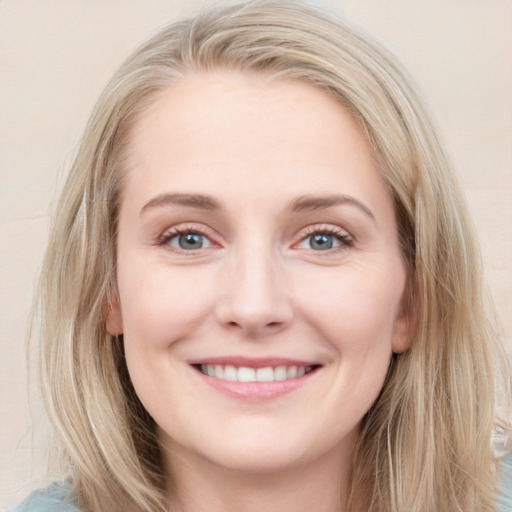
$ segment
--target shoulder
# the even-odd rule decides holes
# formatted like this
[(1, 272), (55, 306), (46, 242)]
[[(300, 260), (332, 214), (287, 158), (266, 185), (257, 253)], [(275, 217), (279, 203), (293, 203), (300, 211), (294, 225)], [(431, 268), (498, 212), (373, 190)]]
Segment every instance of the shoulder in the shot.
[(509, 453), (500, 459), (500, 477), (497, 512), (508, 512), (512, 511), (512, 453)]
[(32, 493), (21, 503), (15, 507), (5, 512), (80, 512), (80, 509), (74, 504), (73, 495), (68, 484), (64, 483), (55, 483), (44, 490), (39, 490)]

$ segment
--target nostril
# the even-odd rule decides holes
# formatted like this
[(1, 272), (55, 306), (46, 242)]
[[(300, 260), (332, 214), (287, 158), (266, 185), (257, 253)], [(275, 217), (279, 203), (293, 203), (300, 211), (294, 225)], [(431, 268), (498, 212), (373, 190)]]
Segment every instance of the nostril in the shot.
[(293, 316), (293, 311), (286, 297), (279, 294), (272, 296), (264, 286), (247, 286), (248, 292), (242, 295), (239, 288), (222, 298), (215, 307), (216, 318), (224, 327), (234, 331), (242, 331), (248, 335), (262, 334), (266, 332), (274, 334), (288, 325)]
[(269, 334), (273, 334), (279, 331), (285, 325), (284, 322), (275, 321), (269, 322), (254, 322), (244, 321), (246, 322), (229, 321), (224, 325), (229, 329), (235, 331), (239, 331), (243, 332), (247, 335), (251, 336), (256, 335), (262, 335), (265, 333)]

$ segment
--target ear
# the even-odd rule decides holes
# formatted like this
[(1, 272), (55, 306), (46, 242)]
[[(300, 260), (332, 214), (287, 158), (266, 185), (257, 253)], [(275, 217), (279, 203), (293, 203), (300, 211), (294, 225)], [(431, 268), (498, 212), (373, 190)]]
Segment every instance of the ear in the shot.
[(392, 343), (392, 352), (396, 354), (402, 353), (407, 351), (411, 347), (412, 341), (412, 337), (409, 332), (411, 331), (409, 322), (407, 318), (403, 317), (404, 318), (398, 318), (395, 322), (395, 326), (393, 338)]
[(398, 354), (403, 353), (410, 349), (417, 329), (419, 307), (418, 309), (416, 286), (408, 282), (405, 287), (400, 303), (398, 312), (395, 320), (392, 344), (392, 352)]
[(117, 336), (123, 333), (123, 325), (120, 305), (118, 296), (116, 292), (113, 292), (108, 294), (104, 307), (105, 311), (105, 315), (106, 329), (108, 334), (112, 336)]

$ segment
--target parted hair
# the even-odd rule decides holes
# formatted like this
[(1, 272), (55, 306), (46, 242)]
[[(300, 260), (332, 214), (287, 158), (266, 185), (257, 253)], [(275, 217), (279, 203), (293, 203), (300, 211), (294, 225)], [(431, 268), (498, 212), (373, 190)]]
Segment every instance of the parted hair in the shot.
[(105, 316), (116, 289), (116, 238), (118, 210), (123, 188), (123, 166), (129, 146), (131, 130), (140, 115), (166, 90), (192, 72), (225, 69), (265, 73), (270, 79), (293, 79), (309, 83), (337, 100), (361, 126), (374, 149), (378, 166), (394, 200), (401, 249), (408, 273), (408, 306), (416, 327), (410, 350), (394, 356), (383, 390), (362, 421), (352, 464), (348, 512), (493, 512), (497, 461), (491, 442), (495, 427), (498, 390), (503, 390), (504, 360), (492, 307), (485, 292), (478, 246), (452, 166), (416, 88), (396, 58), (364, 33), (329, 12), (292, 0), (260, 0), (221, 4), (190, 19), (169, 25), (136, 50), (117, 71), (97, 102), (76, 153), (53, 217), (50, 239), (40, 277), (36, 315), (40, 345), (40, 378), (46, 409), (60, 443), (71, 485), (84, 512), (164, 511), (164, 473), (155, 423), (136, 397), (125, 363), (122, 338), (111, 337), (106, 331)]

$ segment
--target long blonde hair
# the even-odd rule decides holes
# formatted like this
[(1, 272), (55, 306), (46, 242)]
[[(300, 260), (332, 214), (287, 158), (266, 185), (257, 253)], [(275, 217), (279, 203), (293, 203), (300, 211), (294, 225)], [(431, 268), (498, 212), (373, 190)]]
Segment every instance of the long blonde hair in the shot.
[(40, 280), (39, 307), (41, 350), (41, 384), (47, 411), (64, 449), (77, 502), (86, 511), (165, 510), (163, 472), (155, 424), (138, 400), (128, 377), (122, 346), (106, 333), (105, 312), (116, 285), (116, 242), (117, 214), (122, 188), (123, 160), (130, 130), (140, 114), (167, 88), (191, 71), (225, 68), (263, 72), (274, 78), (292, 78), (312, 84), (338, 100), (365, 130), (378, 158), (380, 170), (394, 198), (402, 252), (409, 272), (409, 305), (418, 325), (410, 351), (394, 357), (388, 378), (377, 401), (363, 419), (353, 462), (349, 510), (376, 512), (489, 512), (494, 510), (495, 460), (491, 445), (502, 352), (481, 278), (481, 264), (472, 226), (447, 157), (412, 82), (393, 56), (357, 29), (317, 9), (290, 0), (260, 0), (223, 5), (164, 29), (139, 49), (124, 63), (102, 94), (88, 124), (57, 207)]

